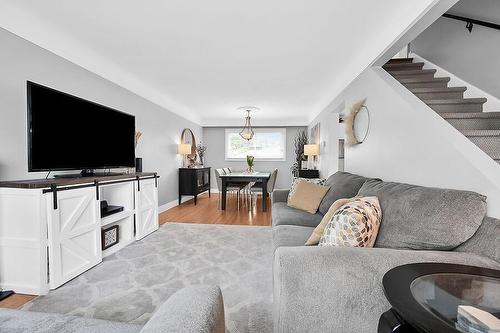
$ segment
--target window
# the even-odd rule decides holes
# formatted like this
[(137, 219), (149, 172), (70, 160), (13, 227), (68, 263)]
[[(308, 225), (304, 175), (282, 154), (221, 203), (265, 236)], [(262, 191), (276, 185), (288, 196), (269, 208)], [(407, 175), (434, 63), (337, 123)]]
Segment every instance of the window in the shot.
[(256, 160), (278, 160), (282, 161), (286, 160), (286, 128), (253, 128), (255, 134), (252, 140), (248, 141), (240, 137), (239, 133), (242, 129), (236, 128), (232, 129), (226, 129), (225, 134), (225, 160), (245, 160), (247, 155), (251, 155), (255, 157)]

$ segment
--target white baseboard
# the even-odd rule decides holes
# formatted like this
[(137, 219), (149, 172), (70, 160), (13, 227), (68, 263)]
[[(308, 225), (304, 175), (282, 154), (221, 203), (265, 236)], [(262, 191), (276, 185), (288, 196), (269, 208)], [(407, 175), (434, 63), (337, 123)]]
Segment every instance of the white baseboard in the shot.
[[(158, 209), (159, 213), (165, 212), (166, 210), (170, 209), (179, 205), (178, 203), (178, 199), (176, 199), (160, 206), (159, 207)], [(183, 203), (192, 199), (193, 199), (193, 196), (186, 196), (181, 199), (181, 203)]]
[(464, 80), (443, 68), (435, 64), (421, 56), (417, 54), (412, 52), (409, 56), (414, 58), (416, 62), (424, 62), (424, 69), (437, 69), (436, 77), (450, 77), (449, 87), (459, 86), (463, 86), (468, 87), (464, 94), (464, 98), (479, 98), (486, 97), (487, 101), (483, 107), (483, 112), (498, 112), (500, 109), (500, 99), (497, 98), (477, 87)]

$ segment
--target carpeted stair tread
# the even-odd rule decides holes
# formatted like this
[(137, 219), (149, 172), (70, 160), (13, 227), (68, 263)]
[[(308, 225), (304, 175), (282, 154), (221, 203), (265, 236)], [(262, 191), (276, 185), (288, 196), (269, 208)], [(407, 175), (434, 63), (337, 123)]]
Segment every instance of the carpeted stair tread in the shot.
[(417, 77), (413, 77), (411, 78), (399, 78), (398, 81), (404, 84), (405, 83), (435, 83), (439, 82), (446, 83), (450, 81), (450, 78), (448, 77), (429, 78), (423, 77), (424, 78)]
[(418, 70), (423, 69), (424, 63), (420, 62), (412, 63), (406, 63), (403, 62), (399, 63), (389, 63), (385, 65), (381, 66), (387, 71), (391, 70), (397, 71)]
[(414, 59), (414, 58), (409, 57), (411, 58), (394, 58), (390, 59), (387, 63), (389, 64), (400, 63), (412, 63)]
[(464, 92), (468, 89), (465, 87), (425, 87), (423, 88), (410, 88), (409, 90), (414, 93), (432, 93), (451, 92)]
[(468, 104), (483, 104), (488, 101), (487, 100), (486, 98), (466, 98), (462, 99), (436, 99), (430, 100), (432, 99), (423, 100), (426, 104), (431, 105), (435, 105), (454, 104), (461, 104), (459, 105)]
[(419, 69), (421, 70), (390, 70), (388, 71), (391, 75), (396, 77), (399, 76), (411, 76), (416, 75), (414, 76), (425, 75), (433, 75), (437, 72), (436, 71), (435, 69), (423, 69), (425, 70)]
[(500, 129), (496, 130), (465, 130), (461, 131), (465, 136), (470, 137), (496, 137), (500, 136)]
[(440, 113), (440, 116), (444, 118), (445, 119), (496, 119), (500, 119), (500, 112), (473, 112), (469, 113), (460, 112), (456, 113)]

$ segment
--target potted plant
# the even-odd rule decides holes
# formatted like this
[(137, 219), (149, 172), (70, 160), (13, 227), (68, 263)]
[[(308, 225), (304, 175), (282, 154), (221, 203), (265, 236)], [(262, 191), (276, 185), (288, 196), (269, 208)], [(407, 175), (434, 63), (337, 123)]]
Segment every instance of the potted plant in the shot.
[(247, 170), (250, 174), (251, 173), (253, 172), (254, 160), (254, 156), (248, 155), (247, 155), (246, 159), (248, 167)]
[(304, 145), (308, 144), (308, 137), (307, 130), (298, 131), (294, 139), (294, 143), (296, 158), (296, 162), (294, 162), (290, 168), (291, 171), (293, 176), (296, 177), (298, 176), (298, 173), (301, 168), (302, 161), (306, 161), (307, 160), (304, 154)]

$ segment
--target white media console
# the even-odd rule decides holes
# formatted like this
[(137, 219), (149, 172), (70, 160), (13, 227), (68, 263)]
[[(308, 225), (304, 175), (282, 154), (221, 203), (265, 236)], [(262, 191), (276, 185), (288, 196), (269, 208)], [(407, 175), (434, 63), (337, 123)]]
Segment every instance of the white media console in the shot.
[[(103, 258), (144, 237), (158, 229), (158, 176), (154, 173), (138, 173), (125, 175), (71, 179), (28, 180), (24, 181), (0, 182), (0, 288), (11, 289), (18, 293), (42, 295), (58, 287), (101, 262)], [(101, 230), (115, 225), (119, 226), (119, 243), (102, 251), (101, 242)], [(111, 205), (123, 206), (123, 211), (101, 218), (100, 201), (105, 200)]]

